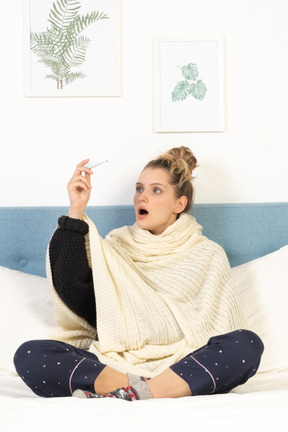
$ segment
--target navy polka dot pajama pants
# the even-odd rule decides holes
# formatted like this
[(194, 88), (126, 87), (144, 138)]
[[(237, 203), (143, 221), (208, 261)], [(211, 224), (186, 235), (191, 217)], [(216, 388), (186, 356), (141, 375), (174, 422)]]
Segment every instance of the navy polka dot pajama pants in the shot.
[(243, 384), (251, 377), (255, 374), (259, 366), (262, 354), (264, 350), (264, 346), (260, 338), (253, 332), (246, 330), (238, 330), (233, 332), (210, 338), (206, 345), (190, 354), (171, 367), (171, 369), (187, 382), (190, 388), (192, 395), (201, 395), (227, 393), (238, 385)]
[[(259, 366), (264, 347), (260, 338), (253, 332), (246, 330), (239, 330), (210, 338), (206, 345), (188, 355), (175, 364), (170, 369), (187, 382), (193, 396), (222, 393), (227, 393), (235, 387), (244, 383), (255, 374)], [(94, 383), (97, 377), (105, 367), (94, 354), (74, 347), (66, 343), (52, 340), (37, 340), (26, 342), (19, 347), (14, 358), (14, 362), (17, 372), (22, 379), (32, 390), (35, 394), (45, 397), (58, 397), (71, 396), (74, 390), (79, 389), (86, 391), (94, 392)]]

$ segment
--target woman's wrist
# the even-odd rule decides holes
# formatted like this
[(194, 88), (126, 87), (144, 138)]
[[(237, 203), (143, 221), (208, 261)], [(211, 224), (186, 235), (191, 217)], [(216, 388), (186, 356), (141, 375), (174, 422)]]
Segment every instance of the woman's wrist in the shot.
[(77, 219), (78, 219), (82, 220), (84, 215), (84, 210), (82, 209), (70, 207), (67, 214), (70, 218)]

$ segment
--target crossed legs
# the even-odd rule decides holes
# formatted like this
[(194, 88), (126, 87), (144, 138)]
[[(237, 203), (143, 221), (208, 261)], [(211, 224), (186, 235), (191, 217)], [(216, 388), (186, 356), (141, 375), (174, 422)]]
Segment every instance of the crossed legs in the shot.
[[(153, 398), (174, 398), (193, 395), (229, 392), (233, 388), (245, 382), (256, 373), (264, 347), (261, 340), (255, 333), (245, 330), (240, 330), (211, 338), (206, 345), (190, 354), (157, 376), (146, 383)], [(128, 376), (100, 363), (95, 355), (89, 352), (78, 349), (68, 344), (57, 341), (40, 341), (27, 342), (20, 346), (15, 355), (14, 361), (17, 372), (26, 384), (37, 394), (44, 397), (69, 396), (77, 389), (100, 394), (110, 393), (120, 388), (128, 386)]]

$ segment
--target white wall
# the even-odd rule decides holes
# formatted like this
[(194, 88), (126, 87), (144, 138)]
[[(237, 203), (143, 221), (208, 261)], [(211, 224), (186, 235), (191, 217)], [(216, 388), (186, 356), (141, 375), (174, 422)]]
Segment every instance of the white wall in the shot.
[[(68, 205), (66, 185), (78, 161), (87, 157), (109, 159), (109, 163), (94, 171), (94, 189), (90, 204), (131, 204), (136, 179), (143, 165), (161, 151), (177, 145), (188, 145), (197, 156), (200, 166), (197, 170), (196, 202), (239, 202), (288, 201), (288, 118), (287, 114), (288, 92), (288, 34), (286, 0), (123, 0), (123, 44), (122, 48), (123, 70), (123, 97), (114, 98), (24, 98), (23, 90), (23, 0), (1, 1), (0, 31), (1, 49), (0, 90), (0, 206)], [(226, 90), (227, 130), (223, 133), (153, 134), (152, 37), (164, 35), (224, 35), (226, 42)]]

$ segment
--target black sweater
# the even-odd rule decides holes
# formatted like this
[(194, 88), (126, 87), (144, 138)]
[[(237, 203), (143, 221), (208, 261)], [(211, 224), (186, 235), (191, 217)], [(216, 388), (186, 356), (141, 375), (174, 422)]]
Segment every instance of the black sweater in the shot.
[(92, 272), (88, 264), (85, 246), (85, 236), (89, 230), (88, 224), (80, 220), (70, 218), (67, 216), (61, 216), (58, 221), (59, 227), (55, 232), (50, 242), (49, 254), (53, 283), (56, 291), (65, 304), (74, 312), (81, 317), (88, 321), (89, 324), (96, 328), (96, 311)]

